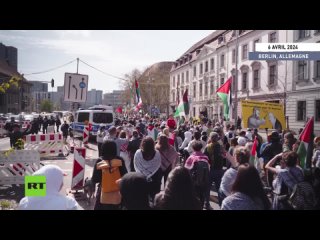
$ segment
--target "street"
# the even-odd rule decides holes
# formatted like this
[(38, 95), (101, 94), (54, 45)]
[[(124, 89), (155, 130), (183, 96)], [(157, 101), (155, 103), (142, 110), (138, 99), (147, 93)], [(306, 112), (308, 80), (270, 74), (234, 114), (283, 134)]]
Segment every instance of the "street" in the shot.
[[(59, 159), (60, 160), (55, 160), (55, 157), (50, 158), (46, 157), (45, 160), (41, 160), (41, 163), (46, 165), (49, 164), (53, 164), (59, 166), (66, 175), (64, 178), (64, 184), (60, 192), (62, 194), (67, 194), (70, 190), (71, 186), (74, 156), (71, 152), (67, 157)], [(96, 143), (89, 143), (86, 149), (85, 175), (83, 179), (91, 178), (95, 162), (98, 157), (98, 152)], [(90, 206), (82, 197), (80, 193), (80, 199), (76, 198), (79, 204), (83, 209), (88, 210), (92, 210), (93, 208), (95, 199), (91, 200)], [(9, 138), (0, 138), (0, 151), (4, 151), (9, 149), (10, 145)], [(220, 209), (217, 203), (217, 193), (211, 190), (211, 205), (215, 211)], [(76, 146), (80, 146), (80, 140), (74, 139)], [(0, 194), (0, 200), (6, 199), (5, 194)], [(161, 189), (163, 190), (165, 184), (162, 184)], [(72, 140), (68, 138), (68, 142), (72, 142)], [(12, 198), (12, 196), (9, 197)]]

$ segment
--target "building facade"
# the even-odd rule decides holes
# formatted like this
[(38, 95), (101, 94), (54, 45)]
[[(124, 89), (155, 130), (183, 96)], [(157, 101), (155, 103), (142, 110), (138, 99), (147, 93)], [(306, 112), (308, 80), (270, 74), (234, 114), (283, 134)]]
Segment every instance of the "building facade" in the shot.
[[(303, 128), (307, 120), (312, 116), (314, 116), (315, 126), (314, 125), (316, 135), (320, 135), (320, 60), (315, 61), (296, 61), (292, 62), (292, 81), (288, 87), (290, 90), (287, 95), (287, 110), (286, 114), (288, 118), (289, 128), (297, 131), (301, 128)], [(295, 30), (290, 32), (290, 42), (315, 43), (320, 43), (320, 30)]]
[(18, 60), (18, 52), (17, 48), (11, 46), (7, 46), (1, 43), (0, 44), (0, 59), (4, 61), (11, 67), (16, 71), (18, 70), (18, 64), (17, 66)]
[[(284, 99), (285, 85), (288, 80), (289, 72), (289, 68), (285, 61), (252, 61), (248, 60), (249, 51), (254, 51), (255, 43), (260, 42), (288, 42), (287, 30), (238, 30), (238, 36), (236, 30), (219, 30), (211, 34), (193, 46), (177, 60), (170, 73), (171, 83), (170, 87), (171, 97), (171, 105), (176, 106), (186, 88), (190, 89), (189, 93), (190, 107), (190, 116), (194, 117), (196, 116), (205, 115), (209, 118), (219, 120), (223, 115), (223, 105), (220, 99), (216, 94), (216, 90), (228, 79), (232, 76), (235, 80), (236, 70), (236, 64), (238, 71), (238, 81), (233, 81), (232, 90), (233, 104), (235, 101), (235, 91), (237, 91), (238, 108), (237, 109), (238, 115), (241, 116), (241, 108), (240, 101), (246, 99), (284, 103)], [(231, 117), (231, 122), (236, 120), (234, 105)], [(238, 52), (235, 51), (238, 45)]]
[(117, 107), (126, 105), (127, 104), (123, 101), (122, 96), (124, 93), (124, 91), (122, 90), (115, 90), (111, 93), (107, 93), (103, 94), (103, 99), (102, 104), (104, 105), (108, 105), (113, 106), (114, 109), (118, 108)]

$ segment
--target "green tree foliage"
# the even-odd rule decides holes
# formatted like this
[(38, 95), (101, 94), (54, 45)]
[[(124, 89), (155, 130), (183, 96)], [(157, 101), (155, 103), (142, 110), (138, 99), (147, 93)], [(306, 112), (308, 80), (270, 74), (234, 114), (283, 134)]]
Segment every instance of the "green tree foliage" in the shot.
[(7, 90), (12, 86), (18, 87), (19, 85), (19, 81), (23, 80), (21, 79), (23, 78), (18, 76), (14, 76), (8, 81), (0, 81), (0, 93), (6, 93)]
[(48, 100), (43, 100), (40, 105), (40, 108), (41, 112), (52, 112), (53, 106), (52, 102)]

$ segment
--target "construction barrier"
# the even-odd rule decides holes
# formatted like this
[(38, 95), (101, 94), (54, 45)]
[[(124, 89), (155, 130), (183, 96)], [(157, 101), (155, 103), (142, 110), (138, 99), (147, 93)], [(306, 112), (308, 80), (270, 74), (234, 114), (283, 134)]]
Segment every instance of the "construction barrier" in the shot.
[(5, 185), (24, 184), (24, 177), (27, 175), (31, 175), (40, 168), (40, 155), (37, 151), (33, 150), (16, 150), (5, 156), (4, 152), (0, 153), (0, 185)]
[(83, 144), (86, 145), (88, 144), (89, 138), (89, 133), (92, 129), (92, 126), (89, 122), (89, 124), (84, 126), (83, 139)]
[(6, 129), (5, 130), (5, 126), (6, 122), (4, 121), (0, 121), (0, 137), (5, 137), (8, 133)]
[(38, 135), (28, 135), (26, 136), (24, 148), (28, 150), (36, 150), (41, 154), (49, 155), (50, 154), (62, 154), (64, 145), (63, 142), (62, 134), (40, 134)]
[(84, 180), (85, 168), (85, 164), (86, 148), (80, 148), (76, 147), (74, 153), (74, 160), (72, 176), (71, 189), (72, 190), (78, 190), (83, 189)]

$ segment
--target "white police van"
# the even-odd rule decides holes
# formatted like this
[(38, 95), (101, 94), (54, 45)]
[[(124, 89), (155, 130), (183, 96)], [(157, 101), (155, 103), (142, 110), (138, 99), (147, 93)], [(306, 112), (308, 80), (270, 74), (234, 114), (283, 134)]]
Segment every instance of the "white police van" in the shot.
[(92, 137), (96, 136), (100, 125), (106, 126), (107, 130), (110, 126), (114, 125), (114, 113), (113, 108), (112, 106), (96, 105), (86, 110), (80, 110), (76, 111), (74, 118), (74, 122), (71, 124), (72, 132), (74, 136), (82, 137), (83, 136), (84, 126), (86, 121), (92, 124), (92, 129), (89, 134), (91, 138)]

